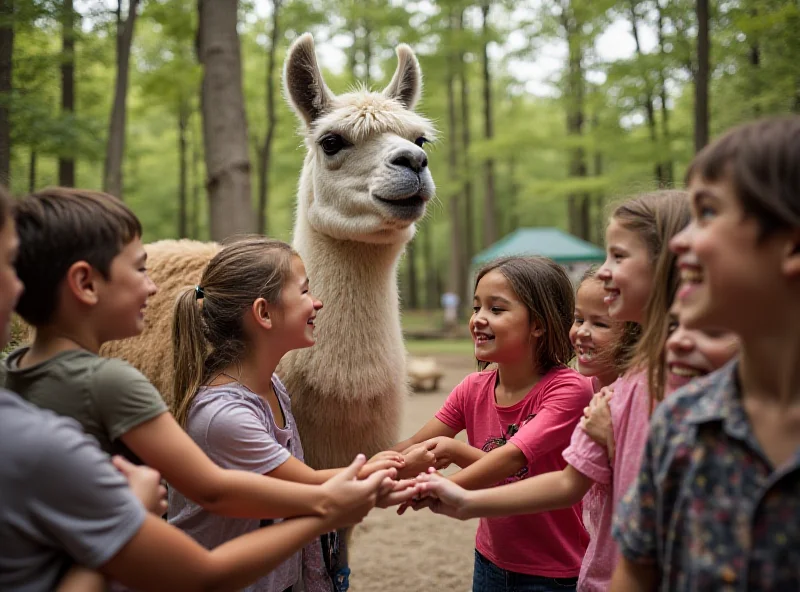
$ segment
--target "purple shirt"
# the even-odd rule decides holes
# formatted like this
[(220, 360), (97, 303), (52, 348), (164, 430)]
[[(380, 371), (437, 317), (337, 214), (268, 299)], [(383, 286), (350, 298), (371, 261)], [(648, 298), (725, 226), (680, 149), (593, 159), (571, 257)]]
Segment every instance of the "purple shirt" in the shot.
[(574, 431), (570, 446), (564, 450), (563, 457), (571, 466), (595, 482), (583, 500), (586, 527), (590, 534), (590, 542), (581, 566), (578, 587), (581, 591), (596, 592), (608, 590), (616, 561), (617, 547), (612, 537), (612, 525), (614, 509), (629, 487), (636, 479), (647, 437), (649, 421), (649, 400), (645, 373), (641, 372), (619, 378), (613, 385), (614, 394), (609, 403), (616, 446), (613, 469), (609, 462), (606, 448), (593, 441), (579, 425)]
[[(272, 383), (286, 422), (284, 429), (279, 427), (268, 403), (242, 385), (235, 382), (220, 386), (201, 387), (190, 409), (186, 429), (189, 435), (210, 458), (221, 467), (266, 474), (276, 469), (292, 456), (303, 462), (303, 451), (287, 392), (277, 376), (273, 374)], [(185, 531), (206, 548), (211, 549), (227, 541), (262, 527), (262, 521), (257, 519), (227, 517), (210, 513), (171, 487), (169, 493), (169, 522)], [(303, 573), (306, 591), (313, 592), (330, 591), (330, 580), (325, 572), (319, 540), (316, 540), (245, 590), (249, 592), (280, 592), (297, 583)]]

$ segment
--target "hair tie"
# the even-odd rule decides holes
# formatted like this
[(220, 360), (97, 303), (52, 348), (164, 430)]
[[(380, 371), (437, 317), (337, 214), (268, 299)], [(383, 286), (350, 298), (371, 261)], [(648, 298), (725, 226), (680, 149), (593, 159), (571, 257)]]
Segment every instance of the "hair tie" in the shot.
[(205, 295), (204, 296), (204, 291), (202, 287), (196, 284), (195, 288), (195, 292), (196, 300), (203, 299)]

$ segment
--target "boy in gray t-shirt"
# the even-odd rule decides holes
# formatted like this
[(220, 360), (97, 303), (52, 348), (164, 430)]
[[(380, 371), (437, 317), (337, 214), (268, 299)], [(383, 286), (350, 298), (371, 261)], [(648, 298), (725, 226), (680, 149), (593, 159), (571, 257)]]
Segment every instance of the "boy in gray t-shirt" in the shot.
[(129, 488), (125, 479), (112, 465), (94, 441), (83, 433), (79, 423), (33, 407), (11, 392), (0, 390), (0, 489), (0, 589), (26, 591), (53, 590), (67, 570), (75, 563), (95, 569), (109, 561), (141, 528), (147, 512)]

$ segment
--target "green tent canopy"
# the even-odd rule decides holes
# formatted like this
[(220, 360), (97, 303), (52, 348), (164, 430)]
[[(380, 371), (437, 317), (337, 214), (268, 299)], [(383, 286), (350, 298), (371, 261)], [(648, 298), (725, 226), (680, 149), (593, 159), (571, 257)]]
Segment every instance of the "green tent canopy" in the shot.
[(493, 259), (506, 256), (521, 255), (538, 255), (550, 258), (560, 264), (565, 265), (576, 263), (591, 263), (604, 261), (606, 256), (604, 250), (588, 242), (578, 238), (557, 228), (520, 228), (508, 235), (473, 257), (472, 262), (473, 266), (479, 265)]

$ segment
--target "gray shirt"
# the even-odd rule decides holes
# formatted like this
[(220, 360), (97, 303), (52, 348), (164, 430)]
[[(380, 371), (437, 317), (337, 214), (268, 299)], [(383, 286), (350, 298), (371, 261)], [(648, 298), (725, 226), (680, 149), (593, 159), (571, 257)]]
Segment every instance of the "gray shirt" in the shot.
[(127, 486), (126, 479), (109, 463), (109, 457), (99, 449), (95, 440), (85, 435), (77, 422), (34, 407), (13, 393), (0, 389), (0, 531), (0, 589), (30, 592), (52, 590), (74, 562), (94, 569), (106, 563), (133, 537), (143, 524), (146, 512)]
[[(303, 462), (303, 451), (291, 408), (289, 396), (277, 376), (273, 375), (272, 382), (284, 416), (277, 421), (266, 401), (238, 383), (209, 387), (200, 387), (188, 415), (186, 431), (204, 452), (221, 467), (265, 474), (275, 470), (292, 456)], [(255, 530), (273, 521), (227, 517), (209, 513), (171, 487), (169, 493), (169, 522), (185, 531), (209, 550), (236, 537)], [(297, 583), (305, 566), (304, 575), (306, 590), (330, 590), (330, 583), (326, 587), (320, 545), (317, 540), (282, 564), (268, 575), (245, 590), (252, 592), (280, 592)], [(286, 424), (283, 428), (278, 427), (285, 417)]]

